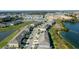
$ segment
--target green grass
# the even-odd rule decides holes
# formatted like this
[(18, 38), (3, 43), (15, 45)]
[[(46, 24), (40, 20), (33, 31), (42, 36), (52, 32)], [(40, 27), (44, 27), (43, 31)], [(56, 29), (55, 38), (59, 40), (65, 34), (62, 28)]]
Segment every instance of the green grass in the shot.
[[(16, 29), (16, 31), (14, 32), (2, 41), (0, 43), (0, 48), (5, 47), (3, 46), (7, 45), (8, 42), (18, 33), (20, 29), (21, 29), (26, 25), (28, 25), (32, 23), (33, 22), (25, 22), (23, 23), (18, 25), (7, 27), (8, 28), (3, 28), (5, 30), (2, 31), (6, 31)], [(2, 27), (1, 29), (0, 27), (0, 31), (1, 31)]]
[(56, 22), (56, 23), (60, 24), (62, 22), (61, 19), (57, 19)]
[(14, 36), (19, 32), (17, 31), (16, 31), (10, 35), (2, 41), (0, 43), (0, 48), (4, 47)]

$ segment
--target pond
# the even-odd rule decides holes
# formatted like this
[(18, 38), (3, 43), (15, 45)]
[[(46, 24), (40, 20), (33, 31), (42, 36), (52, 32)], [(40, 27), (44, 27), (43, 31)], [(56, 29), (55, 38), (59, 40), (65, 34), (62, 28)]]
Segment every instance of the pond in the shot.
[(75, 23), (65, 22), (64, 24), (67, 29), (68, 27), (69, 31), (67, 32), (61, 32), (62, 37), (74, 46), (76, 47), (74, 48), (79, 48), (79, 23)]
[(9, 31), (0, 32), (0, 42), (11, 34), (16, 30), (11, 30)]

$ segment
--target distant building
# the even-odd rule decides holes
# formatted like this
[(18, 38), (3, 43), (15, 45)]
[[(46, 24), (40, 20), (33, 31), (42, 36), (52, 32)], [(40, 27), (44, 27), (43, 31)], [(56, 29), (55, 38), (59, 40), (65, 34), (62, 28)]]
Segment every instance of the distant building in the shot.
[(19, 45), (17, 40), (15, 39), (16, 40), (11, 40), (8, 44), (8, 48), (10, 48), (14, 49), (19, 48)]
[(3, 23), (0, 23), (0, 27), (5, 27), (7, 26)]
[(20, 20), (15, 20), (17, 21), (12, 21), (0, 23), (0, 27), (12, 26), (18, 24), (22, 23), (24, 21)]
[(0, 18), (6, 18), (8, 16), (4, 15), (0, 15)]

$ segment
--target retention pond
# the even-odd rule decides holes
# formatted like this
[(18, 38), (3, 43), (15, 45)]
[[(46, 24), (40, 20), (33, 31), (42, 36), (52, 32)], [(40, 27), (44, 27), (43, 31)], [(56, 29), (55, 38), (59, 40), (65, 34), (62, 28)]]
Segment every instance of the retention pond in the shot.
[(75, 23), (65, 22), (64, 24), (67, 29), (68, 27), (69, 31), (68, 32), (64, 32), (64, 31), (60, 33), (64, 39), (68, 41), (70, 43), (76, 48), (79, 48), (79, 23)]

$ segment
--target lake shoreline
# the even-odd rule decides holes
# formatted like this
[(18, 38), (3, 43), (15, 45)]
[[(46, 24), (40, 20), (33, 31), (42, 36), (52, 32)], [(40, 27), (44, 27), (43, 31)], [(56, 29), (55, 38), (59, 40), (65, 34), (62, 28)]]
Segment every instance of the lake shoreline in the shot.
[(79, 26), (79, 22), (75, 23), (67, 22), (66, 23), (65, 25), (68, 30), (69, 28), (69, 31), (68, 32), (64, 31), (62, 31), (62, 35), (60, 32), (60, 35), (64, 37), (64, 39), (68, 41), (73, 45), (76, 47), (74, 48), (79, 48), (78, 44), (79, 46), (79, 40), (78, 42), (79, 35), (78, 34), (79, 32), (75, 32), (78, 31), (79, 31), (78, 26)]

